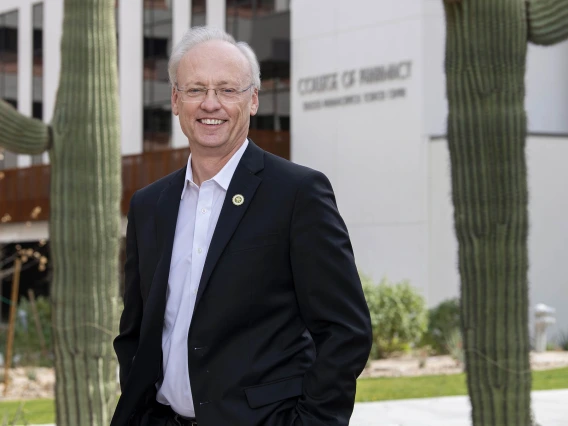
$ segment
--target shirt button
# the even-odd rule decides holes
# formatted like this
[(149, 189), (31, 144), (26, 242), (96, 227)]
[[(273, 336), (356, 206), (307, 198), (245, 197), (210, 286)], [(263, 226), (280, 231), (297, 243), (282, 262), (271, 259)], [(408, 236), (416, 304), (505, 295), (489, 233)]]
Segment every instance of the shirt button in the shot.
[(207, 211), (207, 209), (203, 208), (201, 210), (202, 215), (203, 213), (204, 215)]
[(192, 292), (192, 293), (194, 296), (197, 295), (197, 289), (194, 289)]
[(197, 251), (200, 255), (202, 253), (202, 249), (200, 248), (198, 248)]

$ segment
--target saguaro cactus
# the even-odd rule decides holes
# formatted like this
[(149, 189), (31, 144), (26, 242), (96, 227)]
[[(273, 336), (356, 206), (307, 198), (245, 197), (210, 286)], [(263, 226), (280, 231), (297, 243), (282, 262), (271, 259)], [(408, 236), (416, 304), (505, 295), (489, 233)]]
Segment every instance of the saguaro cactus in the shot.
[(446, 54), (447, 93), (449, 105), (448, 129), (455, 227), (459, 245), (459, 267), (461, 278), (462, 331), (464, 344), (468, 389), (472, 405), (472, 417), (474, 426), (529, 426), (531, 422), (530, 400), (531, 378), (529, 359), (528, 306), (528, 253), (527, 246), (528, 224), (528, 200), (525, 146), (527, 124), (524, 106), (524, 79), (528, 40), (545, 45), (568, 38), (568, 0), (535, 0), (528, 2), (518, 0), (445, 0), (447, 31)]
[(53, 317), (56, 376), (56, 413), (58, 426), (108, 425), (116, 402), (116, 366), (112, 343), (118, 320), (118, 266), (120, 227), (120, 168), (121, 162), (118, 113), (116, 37), (114, 14), (115, 0), (65, 0), (61, 58), (61, 74), (52, 126), (47, 125), (19, 114), (8, 105), (0, 101), (0, 144), (15, 152), (33, 154), (49, 148), (51, 164), (50, 237), (54, 275), (51, 291)]

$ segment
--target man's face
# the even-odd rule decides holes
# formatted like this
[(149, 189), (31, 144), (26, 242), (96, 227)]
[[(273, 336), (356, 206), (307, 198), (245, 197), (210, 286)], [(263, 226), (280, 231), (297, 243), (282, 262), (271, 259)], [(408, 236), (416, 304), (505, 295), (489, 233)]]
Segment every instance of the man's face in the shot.
[[(180, 123), (183, 133), (187, 136), (192, 151), (206, 152), (220, 148), (222, 152), (229, 152), (242, 143), (247, 136), (251, 116), (256, 114), (258, 107), (258, 91), (253, 87), (243, 93), (236, 103), (221, 103), (213, 90), (209, 90), (204, 100), (196, 102), (182, 102), (181, 94), (174, 87), (172, 91), (172, 110), (175, 115), (179, 115)], [(181, 60), (177, 72), (177, 84), (179, 89), (196, 88), (233, 88), (241, 90), (249, 86), (252, 82), (250, 66), (247, 60), (238, 48), (227, 42), (215, 40), (200, 44), (191, 49)]]

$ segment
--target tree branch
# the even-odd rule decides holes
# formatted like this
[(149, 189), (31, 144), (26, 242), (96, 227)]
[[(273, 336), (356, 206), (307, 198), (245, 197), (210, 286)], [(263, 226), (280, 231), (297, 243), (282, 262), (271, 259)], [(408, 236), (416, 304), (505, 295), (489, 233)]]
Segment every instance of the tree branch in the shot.
[(568, 0), (527, 0), (528, 37), (529, 41), (538, 45), (551, 45), (562, 41), (568, 39)]
[(0, 99), (0, 147), (3, 147), (12, 152), (23, 154), (39, 154), (50, 148), (51, 143), (51, 139), (49, 126), (39, 120), (28, 117), (23, 115), (14, 109), (11, 105)]
[[(0, 280), (2, 280), (7, 277), (12, 276), (15, 270), (14, 266), (10, 268), (4, 270), (0, 270)], [(20, 271), (22, 272), (38, 264), (32, 260), (31, 260), (22, 266)]]

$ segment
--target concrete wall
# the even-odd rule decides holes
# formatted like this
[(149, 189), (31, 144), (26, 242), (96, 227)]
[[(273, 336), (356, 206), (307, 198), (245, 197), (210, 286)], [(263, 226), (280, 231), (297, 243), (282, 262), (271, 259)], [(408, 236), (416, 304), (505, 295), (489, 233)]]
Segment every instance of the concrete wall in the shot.
[[(428, 230), (426, 187), (427, 145), (423, 139), (423, 102), (422, 8), (420, 2), (412, 1), (399, 2), (358, 0), (350, 2), (326, 1), (293, 1), (291, 6), (292, 16), (292, 160), (320, 170), (330, 178), (335, 190), (340, 211), (346, 222), (353, 242), (357, 263), (361, 271), (378, 279), (385, 275), (394, 280), (408, 279), (425, 292), (427, 284), (427, 252)], [(336, 76), (336, 85), (328, 81), (326, 90), (313, 90), (313, 79), (331, 74)], [(401, 63), (406, 63), (397, 79), (394, 70), (390, 78), (380, 78), (382, 73)], [(348, 99), (351, 104), (332, 106), (339, 99)]]
[(0, 244), (18, 242), (38, 241), (42, 239), (48, 239), (48, 221), (39, 221), (37, 222), (31, 222), (27, 225), (23, 223), (9, 223), (0, 225)]

